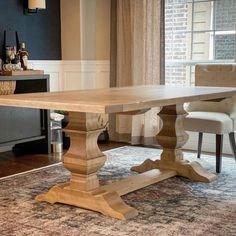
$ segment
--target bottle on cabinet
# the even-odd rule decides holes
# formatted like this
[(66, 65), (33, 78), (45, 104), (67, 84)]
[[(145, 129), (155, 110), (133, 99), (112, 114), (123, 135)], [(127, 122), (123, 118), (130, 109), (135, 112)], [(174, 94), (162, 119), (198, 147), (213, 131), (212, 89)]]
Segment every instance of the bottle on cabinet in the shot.
[(28, 59), (29, 55), (25, 47), (25, 43), (20, 43), (19, 56), (21, 64), (21, 68), (22, 66), (23, 70), (27, 70), (28, 68)]

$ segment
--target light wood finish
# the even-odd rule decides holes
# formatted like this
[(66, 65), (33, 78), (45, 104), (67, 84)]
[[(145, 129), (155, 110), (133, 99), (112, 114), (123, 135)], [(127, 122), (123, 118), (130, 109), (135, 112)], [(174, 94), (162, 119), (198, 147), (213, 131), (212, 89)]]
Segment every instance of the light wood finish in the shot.
[[(36, 199), (40, 201), (46, 201), (51, 203), (60, 202), (85, 208), (100, 212), (106, 215), (120, 219), (127, 219), (135, 216), (138, 214), (137, 210), (129, 206), (123, 202), (119, 196), (171, 177), (177, 175), (186, 177), (196, 181), (209, 182), (215, 179), (216, 176), (206, 171), (196, 162), (189, 163), (183, 160), (183, 156), (181, 148), (188, 138), (187, 134), (183, 130), (182, 118), (186, 115), (182, 103), (202, 99), (212, 99), (232, 96), (236, 94), (236, 89), (230, 88), (171, 87), (163, 86), (140, 86), (138, 87), (114, 88), (110, 89), (46, 93), (14, 95), (0, 96), (0, 105), (8, 106), (14, 106), (49, 109), (56, 109), (70, 111), (70, 122), (65, 130), (71, 137), (71, 145), (63, 160), (65, 166), (71, 173), (71, 178), (69, 183), (56, 186), (44, 194), (39, 195)], [(158, 106), (164, 106), (159, 115), (163, 121), (163, 128), (157, 137), (157, 141), (163, 148), (163, 152), (160, 160), (152, 161), (147, 159), (141, 166), (132, 169), (144, 173), (106, 186), (100, 186), (97, 173), (105, 162), (106, 158), (97, 145), (97, 137), (104, 127), (100, 127), (97, 121), (98, 113), (109, 113), (132, 112), (136, 113), (149, 108)]]
[(128, 219), (134, 217), (138, 215), (138, 211), (124, 203), (120, 196), (115, 192), (99, 191), (93, 192), (89, 192), (72, 189), (70, 188), (69, 184), (64, 184), (53, 187), (46, 194), (42, 194), (36, 197), (36, 201), (46, 201), (52, 204), (58, 202), (75, 206), (96, 211), (108, 216), (122, 220)]
[(71, 173), (71, 177), (69, 183), (56, 186), (47, 192), (36, 197), (36, 200), (41, 201), (46, 201), (52, 203), (60, 202), (93, 210), (118, 219), (127, 219), (135, 216), (139, 213), (133, 208), (124, 203), (120, 197), (120, 196), (128, 193), (171, 177), (175, 176), (177, 172), (170, 170), (152, 170), (139, 175), (130, 177), (114, 183), (100, 187), (97, 173), (104, 164), (106, 159), (105, 155), (100, 151), (97, 145), (97, 137), (103, 129), (98, 122), (98, 115), (93, 113), (83, 113), (69, 112), (70, 124), (63, 130), (70, 135), (71, 143), (69, 150), (64, 156), (63, 161), (64, 165)]
[(42, 70), (18, 70), (14, 71), (2, 71), (1, 74), (3, 76), (15, 76), (22, 75), (20, 76), (25, 75), (39, 75), (44, 74), (44, 71)]
[(43, 93), (21, 94), (5, 96), (0, 96), (0, 105), (7, 106), (13, 106), (34, 108), (62, 110), (80, 112), (105, 113), (110, 113), (125, 112), (145, 109), (153, 107), (164, 106), (176, 104), (182, 104), (185, 102), (220, 98), (225, 97), (230, 97), (236, 94), (236, 88), (223, 88), (201, 87), (179, 87), (157, 86), (135, 86), (133, 87), (115, 88), (90, 90), (57, 92)]
[(163, 150), (161, 156), (161, 160), (151, 161), (153, 160), (147, 160), (139, 166), (132, 167), (132, 170), (141, 173), (153, 169), (163, 169), (176, 171), (177, 175), (186, 177), (192, 180), (204, 182), (210, 182), (216, 179), (215, 175), (208, 172), (197, 162), (188, 162), (183, 159), (183, 154), (181, 148), (186, 142), (188, 138), (188, 136), (183, 129), (183, 119), (186, 114), (183, 108), (183, 105), (172, 105), (163, 107), (159, 114), (163, 122), (163, 127), (157, 136), (158, 143), (162, 146)]
[(177, 173), (175, 171), (167, 170), (162, 170), (152, 169), (154, 170), (147, 171), (138, 175), (125, 178), (125, 179), (118, 181), (115, 182), (108, 185), (102, 186), (100, 189), (108, 191), (114, 191), (118, 193), (120, 197), (121, 196), (147, 186), (164, 180), (172, 177), (176, 176)]
[(64, 131), (70, 136), (70, 140), (71, 144), (69, 150), (64, 156), (64, 165), (71, 173), (70, 189), (79, 189), (83, 191), (90, 191), (95, 189), (99, 187), (99, 182), (97, 176), (97, 171), (105, 164), (106, 158), (104, 154), (100, 150), (97, 145), (97, 138), (104, 128), (99, 126), (98, 121), (98, 115), (93, 113), (79, 113), (71, 112), (69, 115), (70, 122)]
[(99, 181), (97, 175), (97, 171), (105, 164), (106, 157), (100, 150), (97, 145), (97, 140), (98, 136), (103, 129), (98, 122), (98, 115), (94, 113), (83, 113), (69, 112), (69, 118), (70, 122), (64, 131), (70, 135), (71, 143), (70, 147), (67, 153), (64, 155), (63, 160), (64, 165), (71, 173), (70, 184), (63, 184), (52, 188), (48, 193), (42, 194), (35, 198), (39, 201), (46, 201), (51, 203), (60, 202), (93, 210), (118, 219), (126, 219), (138, 215), (137, 210), (125, 204), (120, 197), (115, 191), (107, 191), (99, 189)]
[(152, 108), (148, 108), (148, 109), (137, 110), (124, 112), (118, 112), (115, 114), (122, 115), (140, 115), (145, 113), (151, 109)]
[(152, 184), (162, 181), (171, 177), (176, 176), (176, 172), (172, 171), (162, 170), (163, 171), (155, 170), (151, 170), (144, 173), (134, 176), (129, 177), (119, 181), (117, 181), (108, 185), (102, 186), (92, 191), (82, 191), (75, 188), (71, 188), (71, 183), (62, 184), (54, 187), (47, 192), (36, 197), (36, 200), (41, 201), (46, 201), (52, 204), (58, 202), (62, 203), (76, 206), (96, 211), (108, 216), (123, 220), (131, 218), (138, 215), (138, 211), (124, 203), (120, 196), (121, 196)]

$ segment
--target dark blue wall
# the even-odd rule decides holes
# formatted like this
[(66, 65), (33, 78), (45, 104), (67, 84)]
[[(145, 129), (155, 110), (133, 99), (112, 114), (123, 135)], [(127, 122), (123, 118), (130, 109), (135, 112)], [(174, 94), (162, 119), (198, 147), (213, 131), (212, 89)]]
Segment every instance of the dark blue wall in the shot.
[(2, 54), (3, 36), (4, 30), (7, 30), (7, 45), (15, 45), (15, 30), (18, 31), (20, 41), (26, 43), (26, 47), (32, 60), (61, 60), (61, 42), (60, 19), (60, 0), (46, 0), (47, 9), (45, 10), (38, 11), (38, 13), (33, 15), (24, 15), (23, 10), (23, 0), (0, 0), (0, 57)]

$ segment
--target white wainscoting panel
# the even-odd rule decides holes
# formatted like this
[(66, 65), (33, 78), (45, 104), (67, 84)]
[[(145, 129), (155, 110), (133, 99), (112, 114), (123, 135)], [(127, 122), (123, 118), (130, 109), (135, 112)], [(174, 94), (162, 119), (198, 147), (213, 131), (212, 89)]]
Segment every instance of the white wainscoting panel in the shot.
[(44, 70), (45, 74), (49, 74), (50, 76), (50, 91), (60, 91), (62, 87), (61, 85), (62, 77), (63, 62), (58, 60), (52, 61), (42, 60), (38, 61), (34, 60), (31, 60), (30, 63), (34, 69)]
[(110, 82), (109, 81), (109, 74), (110, 66), (109, 61), (65, 61), (67, 60), (61, 61), (39, 61), (32, 60), (30, 63), (34, 69), (41, 69), (45, 71), (45, 73), (50, 75), (50, 91), (76, 90), (99, 88), (105, 88), (109, 87)]
[(82, 72), (65, 71), (63, 73), (63, 90), (77, 90), (82, 88), (81, 73)]

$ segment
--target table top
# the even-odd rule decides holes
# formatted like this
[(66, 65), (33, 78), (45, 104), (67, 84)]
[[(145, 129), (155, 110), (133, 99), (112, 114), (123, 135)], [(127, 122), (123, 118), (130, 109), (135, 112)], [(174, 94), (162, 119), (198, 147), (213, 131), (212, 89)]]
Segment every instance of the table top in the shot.
[(55, 92), (35, 93), (8, 95), (0, 95), (0, 106), (8, 106), (32, 108), (49, 109), (81, 112), (104, 113), (111, 113), (131, 111), (154, 107), (178, 104), (194, 101), (230, 97), (236, 94), (236, 88), (214, 87), (187, 87), (165, 86), (162, 85), (158, 86), (138, 86), (117, 88), (99, 89), (69, 91)]

